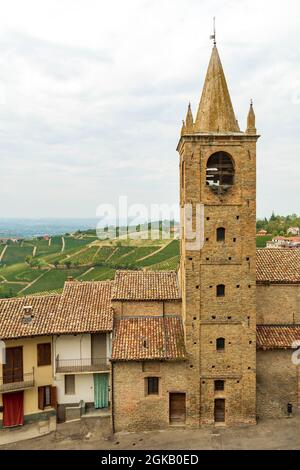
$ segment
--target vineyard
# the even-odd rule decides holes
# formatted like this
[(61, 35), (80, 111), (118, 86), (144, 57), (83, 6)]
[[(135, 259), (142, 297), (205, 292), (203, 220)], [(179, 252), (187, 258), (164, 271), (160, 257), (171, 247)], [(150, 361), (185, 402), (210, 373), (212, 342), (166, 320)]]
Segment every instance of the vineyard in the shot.
[[(0, 298), (41, 293), (61, 292), (65, 281), (69, 278), (80, 280), (97, 280), (113, 279), (116, 269), (147, 269), (156, 270), (177, 269), (179, 262), (179, 240), (168, 240), (156, 239), (152, 241), (139, 239), (135, 240), (122, 238), (102, 241), (90, 234), (81, 232), (80, 236), (56, 236), (49, 239), (29, 239), (9, 244), (6, 248), (0, 263)], [(0, 245), (0, 255), (5, 246)]]
[[(82, 233), (78, 235), (72, 235), (55, 236), (49, 239), (29, 239), (0, 246), (0, 254), (2, 258), (0, 262), (0, 298), (49, 292), (61, 292), (65, 281), (69, 278), (80, 280), (97, 280), (113, 279), (116, 269), (177, 270), (179, 265), (179, 239), (133, 239), (121, 238), (109, 240), (98, 240), (93, 233)], [(268, 237), (257, 237), (258, 247), (264, 247)]]

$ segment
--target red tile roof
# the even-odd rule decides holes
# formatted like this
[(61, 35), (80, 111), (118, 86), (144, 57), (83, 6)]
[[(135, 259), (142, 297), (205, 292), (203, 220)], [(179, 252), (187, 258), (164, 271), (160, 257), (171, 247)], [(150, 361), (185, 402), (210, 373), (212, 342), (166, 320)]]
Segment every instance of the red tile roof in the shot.
[(300, 249), (295, 249), (291, 250), (287, 249), (261, 249), (257, 250), (256, 263), (256, 276), (257, 282), (286, 283), (300, 283)]
[[(0, 338), (4, 339), (55, 334), (63, 334), (86, 333), (112, 331), (113, 319), (113, 312), (111, 306), (111, 293), (112, 281), (92, 282), (81, 282), (73, 281), (65, 283), (64, 289), (62, 295), (53, 295), (35, 296), (6, 299), (0, 299)], [(31, 320), (27, 323), (24, 322), (24, 306), (31, 306), (30, 312), (33, 316)]]
[(180, 317), (138, 317), (134, 318), (125, 318), (116, 320), (113, 341), (112, 360), (119, 361), (161, 360), (177, 360), (185, 358), (185, 351), (182, 321)]
[[(60, 295), (48, 295), (44, 296), (33, 296), (8, 299), (0, 299), (0, 338), (5, 339), (23, 337), (44, 335), (51, 334), (57, 317), (58, 306), (60, 299)], [(31, 306), (30, 314), (34, 316), (28, 324), (24, 322), (25, 307)]]
[(76, 332), (81, 333), (87, 332), (112, 331), (113, 323), (113, 311), (111, 305), (111, 297), (112, 281), (87, 281), (85, 282), (71, 281), (65, 283), (65, 284), (58, 311), (58, 317), (54, 328), (55, 332), (70, 333)]
[(269, 349), (287, 349), (292, 348), (293, 341), (300, 341), (300, 325), (257, 325), (257, 348), (266, 350)]
[(179, 290), (177, 275), (176, 271), (164, 271), (160, 272), (150, 271), (117, 271), (115, 277), (112, 298), (114, 300), (180, 300), (181, 296)]

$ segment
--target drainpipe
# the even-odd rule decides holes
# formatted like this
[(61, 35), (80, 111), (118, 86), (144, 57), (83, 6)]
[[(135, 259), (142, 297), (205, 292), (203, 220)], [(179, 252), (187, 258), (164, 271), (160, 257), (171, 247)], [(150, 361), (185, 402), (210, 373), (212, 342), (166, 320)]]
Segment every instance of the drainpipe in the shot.
[(114, 364), (112, 360), (111, 362), (111, 405), (112, 423), (112, 429), (113, 435), (115, 432), (115, 425), (114, 406)]

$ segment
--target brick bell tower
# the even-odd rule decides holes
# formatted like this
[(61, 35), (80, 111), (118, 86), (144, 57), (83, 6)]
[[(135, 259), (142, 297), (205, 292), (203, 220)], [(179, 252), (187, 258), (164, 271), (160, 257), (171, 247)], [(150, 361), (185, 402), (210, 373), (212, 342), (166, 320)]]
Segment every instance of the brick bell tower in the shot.
[[(180, 156), (180, 197), (182, 234), (180, 279), (183, 301), (182, 311), (188, 357), (187, 368), (187, 424), (194, 425), (218, 423), (232, 424), (256, 422), (256, 223), (256, 143), (259, 137), (256, 132), (254, 110), (251, 102), (246, 132), (242, 132), (236, 120), (218, 50), (214, 44), (195, 122), (189, 105), (177, 150)], [(192, 217), (186, 216), (185, 207), (191, 204), (193, 227), (196, 231), (196, 207), (203, 204), (204, 243), (202, 247), (193, 247), (187, 237), (187, 225)]]

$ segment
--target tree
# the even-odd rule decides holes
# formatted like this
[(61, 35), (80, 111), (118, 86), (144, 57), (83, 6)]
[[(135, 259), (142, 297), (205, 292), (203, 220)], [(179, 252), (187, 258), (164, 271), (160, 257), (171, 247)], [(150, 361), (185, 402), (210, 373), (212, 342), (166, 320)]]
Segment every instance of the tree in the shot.
[(73, 263), (69, 260), (67, 260), (64, 262), (64, 266), (65, 265), (67, 269), (71, 269), (70, 268), (72, 264)]

